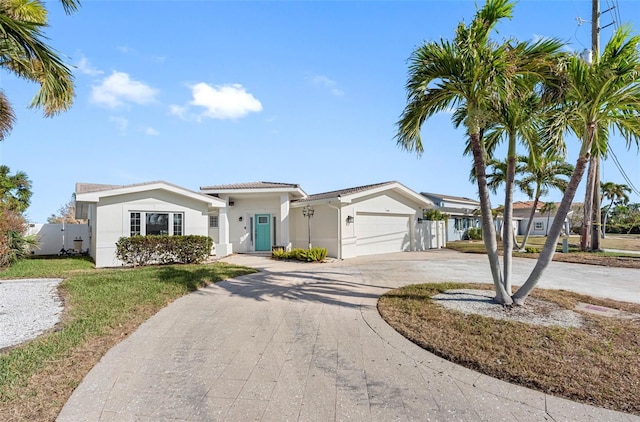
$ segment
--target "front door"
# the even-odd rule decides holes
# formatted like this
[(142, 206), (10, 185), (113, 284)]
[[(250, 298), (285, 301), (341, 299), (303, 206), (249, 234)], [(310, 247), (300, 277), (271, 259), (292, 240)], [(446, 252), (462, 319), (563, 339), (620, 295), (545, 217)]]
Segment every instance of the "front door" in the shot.
[(255, 251), (271, 251), (271, 240), (270, 235), (271, 231), (270, 224), (270, 214), (255, 214)]

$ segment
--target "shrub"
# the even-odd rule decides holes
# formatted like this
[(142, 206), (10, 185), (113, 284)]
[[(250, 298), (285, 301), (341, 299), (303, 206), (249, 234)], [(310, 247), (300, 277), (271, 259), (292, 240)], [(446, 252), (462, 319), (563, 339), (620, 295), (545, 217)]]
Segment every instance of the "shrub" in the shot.
[(440, 221), (445, 220), (449, 217), (447, 215), (436, 209), (427, 209), (423, 211), (423, 217), (425, 220), (432, 221)]
[(185, 236), (151, 235), (149, 236), (142, 236), (122, 237), (116, 243), (116, 254), (117, 258), (127, 265), (140, 266), (152, 264), (191, 263), (198, 263), (207, 259), (213, 245), (212, 239), (206, 236), (189, 235)]
[(26, 223), (21, 214), (16, 211), (4, 208), (0, 210), (0, 268), (9, 266), (18, 260), (25, 258), (29, 255), (29, 247), (37, 247), (38, 243), (34, 236), (25, 236), (26, 228)]
[(467, 235), (470, 240), (481, 240), (482, 238), (482, 228), (478, 227), (473, 227), (475, 228), (469, 228), (467, 232)]
[(306, 262), (321, 262), (325, 260), (328, 252), (326, 248), (314, 247), (310, 249), (295, 248), (290, 251), (287, 251), (281, 248), (277, 248), (272, 250), (272, 258), (280, 260), (286, 260), (293, 259)]

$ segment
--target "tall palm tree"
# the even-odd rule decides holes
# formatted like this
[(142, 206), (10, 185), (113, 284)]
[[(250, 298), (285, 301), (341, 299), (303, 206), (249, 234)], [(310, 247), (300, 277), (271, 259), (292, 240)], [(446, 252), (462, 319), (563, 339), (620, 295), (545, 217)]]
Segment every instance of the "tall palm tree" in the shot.
[(617, 184), (613, 182), (601, 183), (602, 200), (610, 200), (603, 217), (603, 224), (602, 237), (605, 238), (607, 219), (608, 221), (608, 216), (611, 209), (614, 204), (625, 204), (629, 202), (629, 193), (631, 193), (631, 188), (625, 184)]
[[(74, 94), (72, 73), (57, 53), (44, 42), (46, 38), (42, 30), (47, 27), (47, 10), (42, 2), (29, 0), (0, 0), (0, 67), (26, 80), (37, 83), (40, 87), (31, 102), (30, 107), (42, 108), (47, 117), (68, 109), (72, 103)], [(12, 128), (15, 118), (11, 105), (4, 92), (0, 91), (0, 142), (4, 139)], [(78, 0), (60, 0), (67, 14), (75, 11), (79, 5)]]
[(539, 211), (543, 214), (547, 213), (547, 218), (546, 231), (545, 236), (548, 236), (549, 231), (549, 227), (550, 217), (551, 213), (556, 211), (558, 208), (555, 202), (545, 202)]
[(582, 61), (578, 56), (572, 56), (567, 60), (566, 75), (567, 84), (563, 94), (565, 99), (550, 117), (546, 133), (548, 142), (559, 150), (564, 144), (563, 134), (568, 130), (576, 135), (581, 142), (581, 146), (574, 170), (549, 232), (541, 254), (529, 277), (513, 297), (515, 303), (522, 304), (533, 289), (555, 254), (556, 244), (573, 200), (578, 186), (582, 178), (594, 144), (602, 140), (607, 140), (610, 131), (615, 130), (622, 135), (630, 146), (632, 142), (640, 144), (640, 51), (640, 36), (631, 36), (629, 28), (624, 26), (616, 30), (599, 58), (590, 66)]
[(490, 103), (495, 99), (496, 93), (507, 88), (510, 75), (505, 46), (496, 44), (489, 39), (492, 30), (501, 19), (512, 17), (513, 4), (506, 0), (488, 0), (482, 8), (477, 10), (469, 26), (459, 23), (453, 41), (445, 40), (424, 43), (415, 50), (410, 57), (409, 74), (407, 85), (407, 104), (398, 123), (397, 144), (403, 148), (421, 155), (424, 151), (420, 131), (426, 119), (440, 112), (451, 109), (464, 110), (464, 125), (467, 131), (477, 179), (481, 208), (483, 237), (486, 247), (496, 293), (495, 302), (508, 304), (512, 302), (503, 285), (489, 193), (485, 170), (486, 151), (482, 141), (484, 129), (488, 126)]
[(551, 188), (555, 188), (564, 192), (566, 190), (567, 180), (571, 175), (574, 169), (574, 166), (566, 162), (564, 156), (552, 150), (543, 152), (540, 156), (531, 156), (528, 160), (524, 170), (525, 176), (519, 181), (519, 187), (533, 200), (533, 204), (527, 225), (524, 238), (520, 247), (521, 251), (525, 249), (533, 223), (534, 218), (540, 198), (548, 194)]

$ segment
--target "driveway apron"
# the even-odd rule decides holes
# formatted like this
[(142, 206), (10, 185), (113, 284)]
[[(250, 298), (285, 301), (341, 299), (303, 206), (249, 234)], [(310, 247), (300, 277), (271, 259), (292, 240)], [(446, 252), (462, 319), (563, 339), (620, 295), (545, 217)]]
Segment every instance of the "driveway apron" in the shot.
[[(418, 282), (456, 280), (491, 282), (486, 257), (463, 255), (447, 250), (360, 258), (323, 264), (282, 263), (251, 255), (234, 255), (224, 261), (260, 268), (260, 272), (219, 283), (180, 298), (143, 324), (137, 331), (109, 351), (80, 384), (60, 413), (57, 421), (333, 421), (352, 420), (375, 421), (565, 421), (640, 421), (638, 417), (584, 405), (499, 381), (434, 356), (399, 335), (380, 318), (376, 308), (377, 298), (391, 288)], [(583, 290), (597, 294), (615, 277), (622, 279), (621, 293), (640, 299), (637, 270), (615, 271), (616, 275), (587, 268), (553, 263), (541, 284), (551, 287), (581, 290), (575, 271), (596, 271), (601, 277)], [(526, 277), (528, 262), (518, 261), (516, 267), (525, 267), (517, 276)]]

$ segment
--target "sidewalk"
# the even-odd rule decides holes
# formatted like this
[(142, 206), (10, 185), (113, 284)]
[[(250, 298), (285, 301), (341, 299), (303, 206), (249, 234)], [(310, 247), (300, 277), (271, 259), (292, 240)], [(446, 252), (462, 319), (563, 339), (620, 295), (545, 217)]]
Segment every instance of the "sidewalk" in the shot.
[[(284, 263), (248, 255), (235, 255), (223, 261), (260, 268), (260, 273), (222, 282), (181, 298), (159, 312), (122, 343), (111, 349), (78, 387), (59, 415), (58, 421), (244, 421), (251, 420), (274, 421), (360, 420), (367, 421), (425, 420), (444, 421), (640, 421), (638, 417), (576, 403), (499, 381), (436, 357), (402, 337), (381, 319), (375, 305), (380, 294), (400, 285), (455, 276), (481, 279), (486, 263), (479, 267), (477, 258), (446, 251), (420, 253), (404, 253), (319, 264)], [(636, 269), (616, 274), (623, 279), (627, 297), (634, 295), (640, 300)], [(551, 265), (545, 279), (549, 283), (557, 277), (561, 285), (574, 266)]]

